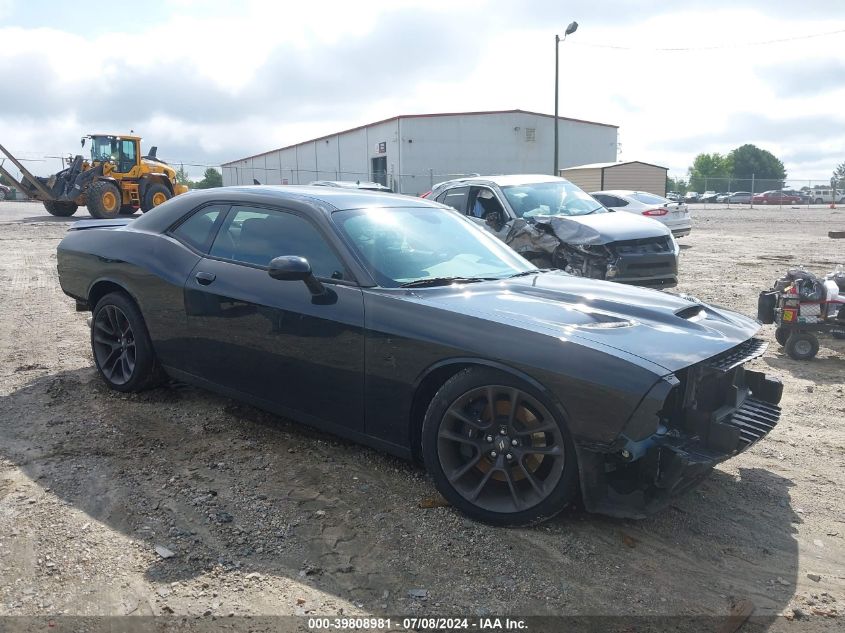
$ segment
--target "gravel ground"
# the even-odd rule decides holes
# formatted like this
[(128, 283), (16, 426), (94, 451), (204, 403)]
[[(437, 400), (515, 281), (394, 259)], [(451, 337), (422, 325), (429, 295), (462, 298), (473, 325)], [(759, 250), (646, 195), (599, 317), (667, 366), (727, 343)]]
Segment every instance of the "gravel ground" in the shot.
[[(795, 630), (800, 621), (835, 630), (845, 611), (845, 427), (845, 341), (824, 340), (817, 360), (801, 363), (790, 360), (774, 342), (772, 325), (761, 331), (772, 346), (756, 364), (785, 382), (782, 421), (772, 434), (746, 453), (718, 467), (703, 485), (656, 516), (642, 521), (613, 520), (574, 509), (535, 529), (499, 529), (472, 522), (439, 503), (431, 483), (421, 468), (193, 388), (171, 386), (132, 396), (107, 391), (93, 369), (85, 318), (58, 289), (54, 252), (68, 222), (45, 215), (39, 204), (0, 202), (0, 615), (161, 615), (204, 616), (302, 614), (365, 614), (724, 615), (738, 602), (751, 601), (758, 616), (787, 615), (770, 622), (774, 629)], [(751, 315), (756, 311), (756, 294), (790, 266), (801, 264), (820, 274), (845, 261), (845, 243), (827, 238), (827, 230), (845, 228), (845, 212), (827, 209), (733, 209), (693, 209), (694, 232), (683, 240), (680, 290)]]

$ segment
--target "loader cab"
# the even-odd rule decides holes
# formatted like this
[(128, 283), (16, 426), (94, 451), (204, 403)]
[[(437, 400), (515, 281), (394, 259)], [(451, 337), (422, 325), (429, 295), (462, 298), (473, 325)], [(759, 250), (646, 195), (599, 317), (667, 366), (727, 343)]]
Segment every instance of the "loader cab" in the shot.
[(140, 139), (136, 137), (125, 137), (109, 135), (90, 135), (91, 145), (91, 159), (92, 163), (110, 162), (114, 167), (114, 171), (121, 174), (127, 174), (140, 164)]

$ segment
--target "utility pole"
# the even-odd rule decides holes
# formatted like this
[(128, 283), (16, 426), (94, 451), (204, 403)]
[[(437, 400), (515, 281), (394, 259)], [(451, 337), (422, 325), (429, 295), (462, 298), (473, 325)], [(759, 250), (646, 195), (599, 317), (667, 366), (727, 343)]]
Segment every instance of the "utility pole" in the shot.
[(565, 40), (566, 36), (570, 35), (578, 29), (578, 23), (574, 21), (567, 26), (563, 39), (562, 39), (555, 33), (555, 77), (554, 88), (555, 92), (554, 119), (554, 163), (552, 175), (559, 176), (559, 46), (560, 42)]

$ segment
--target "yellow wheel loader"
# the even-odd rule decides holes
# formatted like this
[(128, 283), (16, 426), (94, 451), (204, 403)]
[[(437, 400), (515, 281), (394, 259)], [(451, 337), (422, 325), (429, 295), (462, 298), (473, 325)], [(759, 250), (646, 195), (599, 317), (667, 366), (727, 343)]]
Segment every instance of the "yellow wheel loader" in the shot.
[(42, 201), (47, 211), (54, 216), (68, 217), (74, 214), (79, 206), (86, 206), (92, 217), (100, 219), (114, 218), (121, 214), (133, 214), (139, 207), (144, 213), (172, 197), (188, 191), (187, 186), (176, 183), (176, 171), (156, 156), (157, 147), (152, 147), (149, 155), (141, 156), (140, 137), (134, 136), (97, 134), (83, 137), (81, 141), (83, 148), (90, 139), (90, 159), (79, 155), (67, 161), (67, 167), (49, 178), (35, 177), (0, 144), (0, 150), (19, 170), (22, 176), (19, 182), (0, 163), (0, 173), (12, 182), (29, 197)]

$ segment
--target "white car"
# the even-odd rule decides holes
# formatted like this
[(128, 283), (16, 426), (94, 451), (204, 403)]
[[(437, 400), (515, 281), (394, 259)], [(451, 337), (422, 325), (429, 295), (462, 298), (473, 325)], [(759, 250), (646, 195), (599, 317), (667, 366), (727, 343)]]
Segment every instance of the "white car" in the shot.
[(657, 220), (667, 226), (675, 237), (682, 237), (688, 235), (691, 231), (691, 220), (688, 207), (684, 202), (677, 203), (660, 196), (648, 192), (624, 190), (609, 190), (605, 191), (591, 192), (591, 196), (607, 208), (614, 211), (624, 211), (637, 214)]

